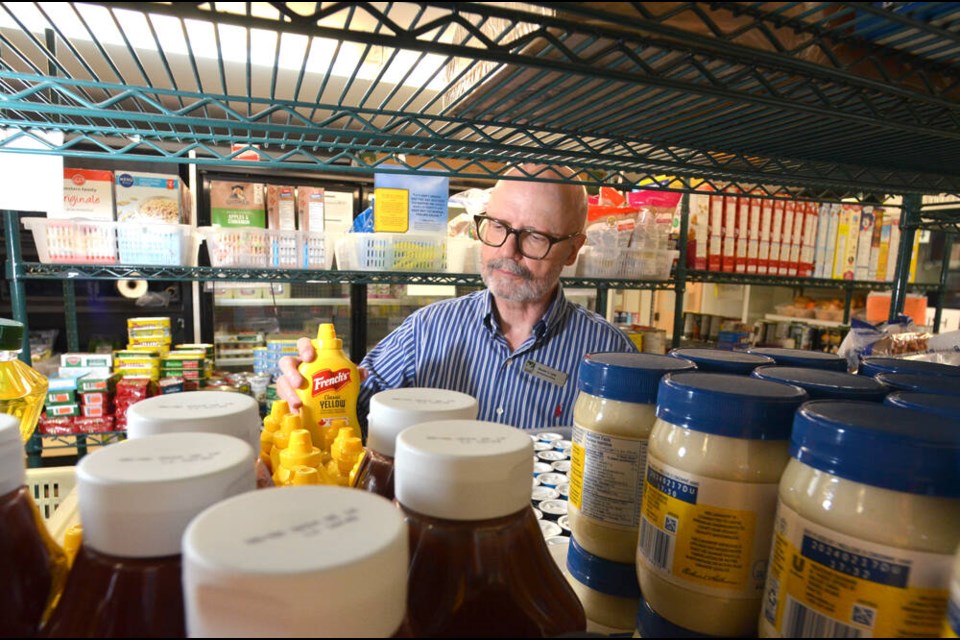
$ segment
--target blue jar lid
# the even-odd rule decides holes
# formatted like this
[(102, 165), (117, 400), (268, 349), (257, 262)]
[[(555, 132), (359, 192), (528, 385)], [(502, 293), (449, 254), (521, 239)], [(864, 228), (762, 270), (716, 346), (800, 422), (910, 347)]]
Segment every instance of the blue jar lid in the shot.
[(638, 353), (605, 352), (587, 354), (582, 361), (579, 372), (579, 390), (600, 397), (612, 400), (645, 404), (656, 404), (660, 379), (667, 373), (676, 371), (693, 370), (697, 367), (691, 362), (662, 355)]
[(913, 392), (960, 396), (960, 378), (948, 376), (934, 376), (909, 373), (882, 373), (877, 375), (875, 379), (889, 386), (891, 390), (909, 391)]
[(757, 368), (751, 375), (755, 378), (796, 385), (806, 390), (810, 400), (830, 399), (841, 400), (857, 400), (882, 402), (889, 390), (884, 384), (875, 379), (837, 371), (788, 366), (768, 366)]
[[(640, 637), (645, 638), (706, 638), (715, 637), (683, 628), (671, 622), (654, 611), (641, 595), (636, 620), (636, 629)], [(697, 615), (692, 609), (690, 615)]]
[(935, 414), (960, 421), (960, 395), (942, 395), (901, 391), (896, 391), (888, 395), (884, 401), (886, 405)]
[(881, 373), (910, 373), (923, 375), (960, 377), (960, 366), (950, 365), (934, 362), (877, 356), (871, 356), (863, 359), (860, 363), (857, 374), (873, 377)]
[(567, 567), (571, 575), (581, 583), (594, 590), (608, 595), (625, 598), (636, 599), (640, 598), (640, 588), (637, 576), (635, 563), (618, 563), (591, 554), (586, 551), (571, 537), (568, 548)]
[(695, 348), (672, 349), (668, 355), (673, 357), (686, 359), (695, 363), (698, 371), (717, 373), (723, 373), (739, 375), (749, 375), (756, 367), (775, 364), (774, 360), (766, 356), (753, 354), (742, 351), (737, 351), (717, 349)]
[(794, 411), (809, 397), (804, 390), (796, 386), (741, 376), (715, 373), (683, 372), (664, 376), (660, 383), (657, 416), (672, 424), (692, 430), (729, 437), (765, 440), (785, 440), (789, 438)]
[(766, 356), (773, 359), (777, 365), (809, 368), (845, 372), (849, 371), (846, 359), (836, 354), (798, 349), (776, 348), (770, 347), (768, 348), (748, 348), (747, 353)]
[(914, 494), (955, 498), (960, 497), (960, 421), (876, 403), (826, 400), (806, 402), (795, 415), (789, 453), (802, 463), (834, 475), (868, 485)]

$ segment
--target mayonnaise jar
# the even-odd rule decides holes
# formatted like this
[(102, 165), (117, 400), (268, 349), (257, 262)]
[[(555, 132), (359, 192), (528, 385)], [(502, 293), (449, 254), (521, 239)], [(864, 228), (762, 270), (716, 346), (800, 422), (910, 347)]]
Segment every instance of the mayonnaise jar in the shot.
[(782, 477), (759, 635), (763, 637), (851, 637), (855, 635), (879, 637), (937, 636), (946, 614), (951, 564), (960, 536), (960, 422), (938, 416), (873, 403), (824, 400), (809, 402), (797, 412), (791, 438), (789, 463)]
[(760, 609), (781, 473), (789, 460), (788, 442), (794, 411), (808, 398), (805, 391), (796, 386), (733, 375), (696, 372), (669, 374), (660, 383), (656, 423), (650, 436), (636, 563), (642, 594), (654, 611), (673, 624), (701, 634), (725, 636), (754, 636)]
[(696, 369), (694, 364), (682, 359), (653, 354), (598, 353), (586, 355), (580, 367), (578, 396), (574, 407), (568, 516), (572, 535), (586, 552), (613, 562), (634, 563), (639, 521), (639, 511), (648, 438), (656, 418), (657, 391), (661, 377), (668, 372)]

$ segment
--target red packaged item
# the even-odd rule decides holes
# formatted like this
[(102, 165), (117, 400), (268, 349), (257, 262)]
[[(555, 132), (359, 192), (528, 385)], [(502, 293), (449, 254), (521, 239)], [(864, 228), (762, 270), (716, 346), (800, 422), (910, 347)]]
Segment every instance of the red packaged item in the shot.
[(74, 417), (48, 417), (44, 411), (38, 423), (38, 428), (41, 434), (48, 435), (69, 435), (77, 433)]
[(125, 378), (117, 382), (115, 400), (139, 400), (156, 395), (156, 385), (152, 380), (145, 378)]
[(86, 433), (99, 433), (112, 432), (114, 429), (114, 416), (107, 415), (98, 417), (80, 417), (75, 419), (76, 426), (79, 432)]

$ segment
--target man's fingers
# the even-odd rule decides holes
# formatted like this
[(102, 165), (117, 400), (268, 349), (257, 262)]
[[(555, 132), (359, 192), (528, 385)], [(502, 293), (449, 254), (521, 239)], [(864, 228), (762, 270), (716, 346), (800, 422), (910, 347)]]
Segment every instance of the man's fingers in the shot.
[(294, 388), (291, 386), (286, 377), (280, 377), (277, 382), (277, 392), (279, 397), (287, 402), (291, 412), (297, 411), (302, 405), (302, 403)]

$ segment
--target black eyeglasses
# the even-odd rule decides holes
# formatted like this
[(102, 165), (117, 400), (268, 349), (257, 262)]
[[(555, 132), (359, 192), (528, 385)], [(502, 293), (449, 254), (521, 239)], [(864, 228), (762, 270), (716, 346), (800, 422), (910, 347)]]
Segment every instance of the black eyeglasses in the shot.
[(512, 233), (517, 236), (519, 250), (522, 255), (530, 259), (539, 260), (544, 259), (555, 244), (577, 237), (581, 233), (576, 233), (561, 237), (557, 237), (535, 231), (524, 229), (514, 229), (504, 222), (484, 215), (475, 215), (474, 218), (479, 239), (488, 246), (501, 247)]

